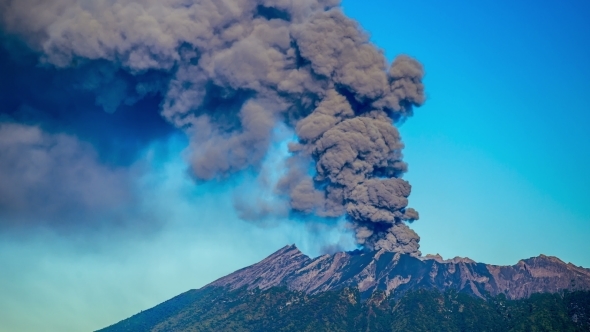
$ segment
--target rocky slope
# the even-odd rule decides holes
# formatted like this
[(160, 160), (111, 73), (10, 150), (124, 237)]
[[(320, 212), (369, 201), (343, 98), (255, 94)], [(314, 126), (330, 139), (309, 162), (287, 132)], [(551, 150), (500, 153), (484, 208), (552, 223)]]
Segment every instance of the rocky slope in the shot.
[(293, 245), (283, 248), (256, 264), (237, 271), (210, 284), (204, 288), (223, 287), (232, 290), (241, 288), (265, 290), (275, 286), (284, 286), (291, 290), (304, 292), (312, 295), (331, 290), (338, 290), (347, 287), (358, 288), (362, 298), (367, 298), (376, 290), (382, 290), (389, 296), (398, 297), (411, 290), (423, 289), (454, 290), (483, 298), (488, 295), (495, 296), (503, 293), (510, 299), (526, 298), (535, 293), (554, 293), (566, 290), (573, 291), (590, 289), (590, 270), (544, 255), (519, 261), (515, 266), (500, 266), (478, 263), (466, 258), (459, 258), (444, 260), (439, 256), (429, 256), (418, 258), (407, 255), (383, 251), (365, 252), (367, 251), (341, 252), (331, 255), (325, 255), (312, 259), (302, 253)]

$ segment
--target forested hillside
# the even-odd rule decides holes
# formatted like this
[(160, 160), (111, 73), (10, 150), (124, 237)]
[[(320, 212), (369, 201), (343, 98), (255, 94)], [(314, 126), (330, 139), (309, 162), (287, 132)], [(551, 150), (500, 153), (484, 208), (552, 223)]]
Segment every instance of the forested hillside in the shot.
[(466, 294), (450, 291), (444, 292), (421, 290), (406, 293), (399, 301), (387, 296), (381, 292), (376, 292), (367, 300), (361, 302), (358, 290), (348, 288), (338, 291), (329, 291), (314, 295), (291, 291), (284, 288), (276, 287), (263, 291), (242, 289), (229, 292), (221, 287), (190, 291), (101, 331), (106, 332), (131, 331), (334, 331), (590, 331), (590, 292), (566, 292), (559, 294), (534, 294), (529, 299), (509, 300), (502, 295), (485, 300)]

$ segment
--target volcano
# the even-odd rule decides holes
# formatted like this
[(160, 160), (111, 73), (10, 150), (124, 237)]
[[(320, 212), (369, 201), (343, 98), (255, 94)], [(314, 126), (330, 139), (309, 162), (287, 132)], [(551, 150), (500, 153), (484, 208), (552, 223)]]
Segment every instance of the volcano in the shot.
[[(548, 326), (556, 326), (559, 331), (590, 331), (590, 270), (544, 255), (522, 260), (511, 266), (490, 265), (459, 257), (445, 260), (437, 254), (419, 257), (382, 250), (341, 252), (312, 259), (304, 254), (294, 244), (281, 249), (259, 262), (223, 277), (197, 290), (191, 290), (148, 310), (99, 331), (102, 332), (129, 331), (267, 331), (271, 330), (292, 331), (356, 331), (360, 330), (381, 331), (474, 330), (487, 331), (528, 330), (537, 323), (543, 331)], [(436, 325), (419, 327), (429, 321)]]

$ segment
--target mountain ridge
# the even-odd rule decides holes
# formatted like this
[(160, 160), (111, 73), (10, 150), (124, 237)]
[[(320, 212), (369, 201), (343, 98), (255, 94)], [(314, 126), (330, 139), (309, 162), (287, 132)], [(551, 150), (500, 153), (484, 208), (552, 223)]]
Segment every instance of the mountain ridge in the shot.
[(519, 260), (516, 264), (504, 266), (479, 263), (467, 258), (456, 257), (452, 259), (444, 260), (438, 255), (429, 255), (418, 258), (409, 255), (384, 251), (356, 251), (322, 255), (313, 259), (305, 255), (294, 245), (287, 245), (259, 262), (218, 279), (204, 287), (223, 287), (233, 290), (243, 287), (250, 289), (257, 288), (263, 290), (279, 286), (284, 286), (291, 290), (300, 291), (311, 294), (348, 287), (358, 288), (363, 298), (378, 290), (384, 291), (388, 295), (400, 296), (409, 290), (420, 289), (456, 290), (482, 298), (504, 294), (510, 299), (519, 299), (528, 297), (535, 293), (554, 293), (566, 290), (590, 290), (590, 270), (564, 262), (557, 257), (543, 255)]

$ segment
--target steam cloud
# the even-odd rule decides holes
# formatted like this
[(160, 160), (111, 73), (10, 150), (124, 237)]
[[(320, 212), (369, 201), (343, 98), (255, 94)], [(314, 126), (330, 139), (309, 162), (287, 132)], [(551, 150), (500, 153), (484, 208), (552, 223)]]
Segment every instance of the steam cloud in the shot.
[[(357, 242), (365, 247), (419, 255), (419, 237), (404, 222), (418, 220), (418, 213), (407, 206), (411, 188), (409, 183), (400, 177), (408, 169), (402, 158), (403, 143), (394, 125), (412, 115), (413, 107), (424, 103), (423, 69), (420, 63), (407, 56), (398, 56), (389, 67), (381, 51), (374, 46), (357, 24), (342, 13), (338, 0), (145, 0), (0, 0), (1, 23), (5, 31), (22, 39), (40, 55), (40, 63), (65, 70), (81, 70), (100, 63), (104, 68), (101, 80), (87, 81), (84, 87), (95, 95), (96, 103), (109, 112), (152, 95), (161, 96), (160, 113), (173, 126), (184, 131), (190, 139), (189, 152), (192, 173), (199, 180), (221, 179), (248, 168), (259, 169), (272, 141), (273, 130), (280, 122), (292, 128), (299, 139), (291, 144), (287, 170), (274, 189), (276, 196), (285, 197), (293, 213), (337, 218), (345, 215), (355, 230)], [(119, 77), (133, 77), (124, 81)]]

